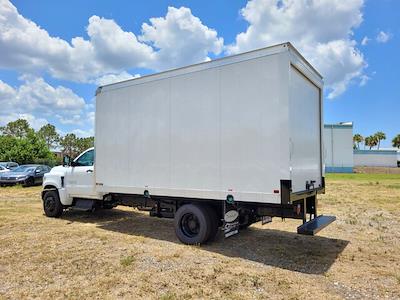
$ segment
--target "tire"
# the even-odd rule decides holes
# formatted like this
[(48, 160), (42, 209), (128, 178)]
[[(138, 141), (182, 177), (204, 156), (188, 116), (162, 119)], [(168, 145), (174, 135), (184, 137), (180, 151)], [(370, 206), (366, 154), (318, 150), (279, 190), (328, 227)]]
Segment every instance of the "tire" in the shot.
[(211, 224), (209, 236), (207, 240), (207, 242), (211, 242), (214, 241), (216, 236), (218, 232), (219, 224), (220, 223), (215, 208), (211, 206), (206, 206), (207, 212), (210, 218)]
[(102, 207), (104, 209), (108, 209), (109, 210), (114, 208), (115, 206), (108, 204), (103, 204)]
[(30, 178), (26, 179), (23, 185), (25, 187), (33, 186), (34, 184), (34, 179), (32, 177), (28, 177)]
[(63, 211), (63, 207), (61, 202), (60, 202), (58, 193), (59, 192), (51, 190), (53, 191), (49, 191), (45, 192), (43, 199), (43, 208), (45, 213), (47, 217), (53, 217), (57, 218), (61, 216)]
[(250, 214), (244, 214), (246, 215), (239, 216), (239, 229), (244, 230), (248, 228), (251, 225), (256, 222), (257, 222), (257, 218), (254, 215)]
[(174, 219), (175, 231), (176, 235), (181, 242), (185, 244), (192, 245), (199, 245), (205, 243), (208, 239), (213, 226), (207, 208), (203, 206), (191, 204), (187, 204), (180, 207), (176, 213)]

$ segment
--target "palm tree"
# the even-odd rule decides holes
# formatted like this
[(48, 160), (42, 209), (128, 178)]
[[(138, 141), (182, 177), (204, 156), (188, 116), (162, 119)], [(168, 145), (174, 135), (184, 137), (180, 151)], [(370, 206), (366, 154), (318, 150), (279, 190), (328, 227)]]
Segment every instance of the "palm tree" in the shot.
[(400, 150), (400, 134), (399, 134), (395, 136), (392, 141), (392, 146), (395, 147), (399, 148)]
[(369, 148), (371, 151), (372, 147), (376, 146), (378, 143), (378, 137), (377, 139), (376, 135), (372, 135), (365, 138), (365, 145), (370, 147)]
[(364, 141), (363, 135), (362, 137), (360, 134), (355, 134), (353, 137), (354, 148), (357, 149), (359, 149), (359, 144)]
[(380, 131), (379, 131), (373, 135), (376, 137), (378, 144), (378, 151), (380, 147), (380, 142), (381, 140), (385, 140), (386, 138), (386, 137), (385, 133), (384, 133)]

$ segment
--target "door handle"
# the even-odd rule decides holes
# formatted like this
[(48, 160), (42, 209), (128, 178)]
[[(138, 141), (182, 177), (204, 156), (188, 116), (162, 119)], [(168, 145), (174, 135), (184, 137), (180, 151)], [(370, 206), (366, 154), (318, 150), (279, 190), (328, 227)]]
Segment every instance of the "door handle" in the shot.
[(90, 170), (90, 169), (85, 172), (89, 173), (93, 173), (93, 170)]

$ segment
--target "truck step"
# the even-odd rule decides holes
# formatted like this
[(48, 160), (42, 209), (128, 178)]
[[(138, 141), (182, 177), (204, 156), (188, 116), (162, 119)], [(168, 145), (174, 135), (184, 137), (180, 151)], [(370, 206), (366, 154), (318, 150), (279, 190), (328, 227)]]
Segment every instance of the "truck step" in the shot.
[(300, 234), (310, 235), (314, 235), (327, 226), (336, 220), (336, 216), (327, 216), (321, 215), (303, 224), (297, 228), (297, 233)]
[(81, 211), (91, 211), (95, 206), (95, 200), (85, 199), (78, 199), (75, 201), (75, 205), (71, 207), (71, 209)]

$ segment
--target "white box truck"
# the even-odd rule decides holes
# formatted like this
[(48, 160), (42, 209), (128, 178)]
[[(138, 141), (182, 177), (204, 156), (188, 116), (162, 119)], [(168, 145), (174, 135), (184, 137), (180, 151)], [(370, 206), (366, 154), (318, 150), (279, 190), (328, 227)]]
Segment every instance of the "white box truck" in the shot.
[(304, 220), (297, 232), (305, 234), (314, 234), (336, 218), (317, 214), (317, 194), (324, 191), (322, 96), (323, 84), (322, 77), (298, 52), (289, 42), (270, 47), (100, 87), (96, 91), (95, 148), (87, 150), (72, 161), (66, 156), (63, 166), (53, 168), (44, 178), (42, 197), (46, 216), (59, 217), (64, 209), (72, 208), (88, 210), (126, 205), (149, 211), (151, 216), (174, 218), (176, 234), (180, 241), (189, 244), (200, 244), (212, 240), (220, 227), (229, 236), (257, 221), (270, 221), (272, 217), (292, 218)]

